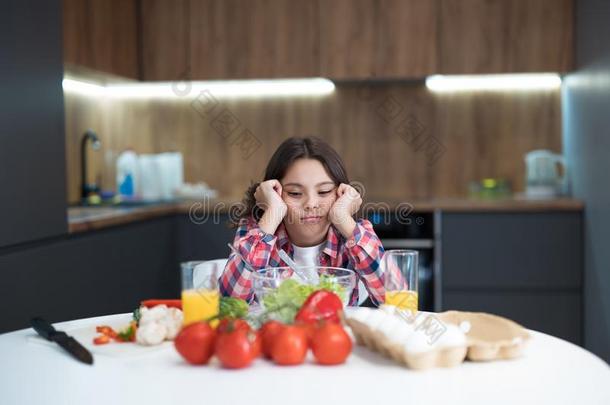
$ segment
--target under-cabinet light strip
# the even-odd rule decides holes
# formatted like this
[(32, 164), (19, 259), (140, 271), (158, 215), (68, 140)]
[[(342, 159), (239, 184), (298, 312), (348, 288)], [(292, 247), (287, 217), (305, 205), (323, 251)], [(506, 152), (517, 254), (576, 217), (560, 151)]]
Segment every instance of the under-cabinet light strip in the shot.
[(204, 93), (216, 98), (239, 97), (269, 97), (322, 96), (331, 94), (335, 88), (334, 83), (328, 79), (320, 78), (294, 79), (262, 80), (212, 81), (175, 82), (107, 84), (103, 85), (71, 78), (64, 78), (63, 83), (64, 90), (77, 93), (120, 98), (168, 98), (193, 97)]
[(477, 75), (457, 75), (453, 76), (437, 75), (429, 76), (426, 80), (426, 85), (428, 89), (434, 92), (487, 91), (523, 91), (552, 90), (560, 88), (561, 84), (561, 78), (558, 74), (552, 73), (542, 73), (540, 74), (511, 74)]

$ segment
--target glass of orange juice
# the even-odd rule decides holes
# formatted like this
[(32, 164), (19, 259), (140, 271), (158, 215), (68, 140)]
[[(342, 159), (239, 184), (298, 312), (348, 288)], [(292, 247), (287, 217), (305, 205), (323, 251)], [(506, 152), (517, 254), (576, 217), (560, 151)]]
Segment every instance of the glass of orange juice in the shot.
[[(218, 315), (220, 296), (218, 288), (218, 278), (223, 271), (222, 264), (218, 261), (194, 261), (181, 263), (182, 292), (181, 296), (184, 319), (183, 326), (198, 321), (204, 321)], [(217, 321), (213, 321), (212, 324), (214, 327)]]
[(403, 310), (408, 310), (415, 314), (418, 310), (418, 252), (414, 250), (405, 250), (400, 249), (385, 251), (381, 261), (385, 282), (385, 303), (396, 307)]

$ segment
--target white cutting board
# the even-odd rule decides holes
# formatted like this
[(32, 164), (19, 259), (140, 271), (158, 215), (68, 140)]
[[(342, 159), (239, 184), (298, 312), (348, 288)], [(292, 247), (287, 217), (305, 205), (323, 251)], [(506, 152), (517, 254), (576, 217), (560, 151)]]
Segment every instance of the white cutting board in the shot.
[[(125, 343), (121, 343), (112, 341), (108, 344), (100, 345), (93, 344), (93, 339), (100, 335), (96, 330), (96, 326), (100, 326), (104, 325), (112, 327), (117, 332), (128, 326), (132, 318), (132, 314), (124, 314), (118, 317), (114, 316), (110, 320), (88, 324), (87, 326), (71, 327), (69, 325), (59, 326), (54, 325), (57, 330), (66, 332), (70, 336), (74, 338), (94, 355), (102, 355), (112, 357), (127, 357), (143, 355), (153, 352), (164, 350), (173, 349), (173, 341), (165, 341), (159, 345), (151, 346), (144, 346), (133, 342)], [(26, 336), (29, 343), (56, 346), (56, 343), (48, 341), (34, 332)]]

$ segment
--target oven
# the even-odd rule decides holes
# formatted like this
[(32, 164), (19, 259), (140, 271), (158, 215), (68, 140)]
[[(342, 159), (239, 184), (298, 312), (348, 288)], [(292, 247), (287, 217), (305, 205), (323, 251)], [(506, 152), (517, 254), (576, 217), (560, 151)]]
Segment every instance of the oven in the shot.
[(398, 249), (408, 249), (418, 251), (419, 255), (418, 285), (419, 309), (426, 311), (440, 311), (440, 279), (434, 275), (439, 274), (440, 244), (434, 236), (440, 234), (435, 231), (435, 212), (412, 212), (407, 215), (401, 215), (396, 212), (379, 210), (367, 213), (366, 218), (371, 222), (376, 233), (381, 240), (385, 250)]

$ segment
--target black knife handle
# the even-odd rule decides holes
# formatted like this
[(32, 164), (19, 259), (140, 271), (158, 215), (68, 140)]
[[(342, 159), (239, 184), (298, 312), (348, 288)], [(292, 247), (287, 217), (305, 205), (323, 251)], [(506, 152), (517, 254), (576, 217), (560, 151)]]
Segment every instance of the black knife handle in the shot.
[(33, 317), (30, 322), (33, 328), (36, 332), (47, 340), (51, 340), (52, 337), (56, 332), (55, 328), (47, 321), (40, 317)]

